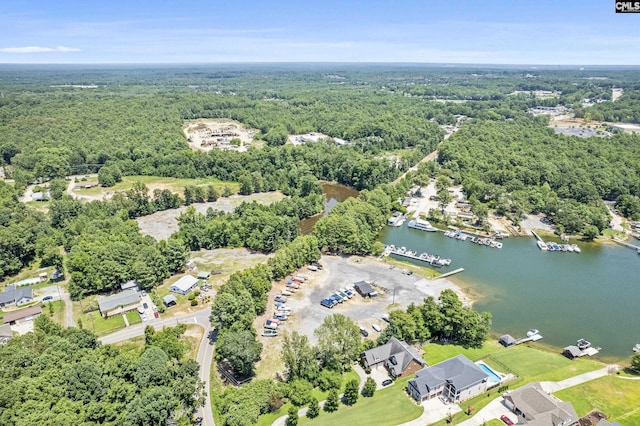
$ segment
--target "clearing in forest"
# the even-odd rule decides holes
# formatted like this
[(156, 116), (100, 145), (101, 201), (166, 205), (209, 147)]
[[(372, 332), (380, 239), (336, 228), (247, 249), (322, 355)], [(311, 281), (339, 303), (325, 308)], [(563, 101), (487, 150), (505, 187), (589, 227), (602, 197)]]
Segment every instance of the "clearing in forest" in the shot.
[(183, 130), (188, 143), (191, 149), (208, 152), (214, 149), (225, 150), (231, 150), (239, 152), (247, 151), (254, 143), (254, 137), (259, 131), (255, 129), (245, 129), (242, 124), (236, 121), (225, 119), (199, 119), (185, 123)]

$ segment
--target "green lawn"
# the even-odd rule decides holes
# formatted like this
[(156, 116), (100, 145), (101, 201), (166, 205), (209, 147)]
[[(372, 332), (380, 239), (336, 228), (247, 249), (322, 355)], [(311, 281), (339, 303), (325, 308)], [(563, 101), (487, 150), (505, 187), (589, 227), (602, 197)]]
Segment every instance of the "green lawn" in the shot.
[(424, 353), (423, 358), (430, 366), (460, 354), (464, 355), (472, 361), (476, 361), (490, 354), (493, 354), (510, 348), (505, 348), (496, 341), (492, 339), (485, 342), (482, 348), (470, 348), (466, 349), (461, 346), (457, 345), (428, 344), (423, 347)]
[(49, 315), (52, 320), (56, 323), (66, 327), (65, 306), (65, 302), (61, 300), (45, 303), (42, 306), (43, 315)]
[(108, 334), (125, 327), (124, 321), (121, 315), (116, 315), (107, 319), (102, 318), (99, 311), (93, 311), (81, 315), (80, 318), (84, 328), (94, 331), (99, 336)]
[(136, 310), (132, 311), (126, 312), (126, 316), (129, 323), (129, 325), (137, 324), (142, 322), (142, 318)]
[(305, 418), (300, 418), (300, 424), (327, 425), (372, 426), (397, 425), (418, 418), (423, 412), (423, 408), (415, 404), (411, 398), (405, 392), (406, 384), (409, 378), (398, 380), (393, 386), (376, 391), (374, 397), (370, 398), (360, 397), (355, 405), (351, 406), (340, 405), (339, 409), (333, 413), (327, 413), (321, 410), (320, 414), (317, 418), (312, 420)]
[[(266, 426), (270, 425), (278, 418), (282, 416), (287, 415), (287, 413), (292, 404), (288, 402), (281, 407), (277, 411), (260, 416), (258, 421), (257, 426)], [(359, 381), (359, 377), (357, 373), (351, 368), (349, 371), (343, 374), (343, 381), (342, 379), (343, 387), (350, 380), (355, 379)], [(327, 400), (328, 392), (323, 391), (318, 388), (314, 388), (312, 391), (312, 396), (316, 398), (319, 401)], [(341, 393), (343, 389), (339, 392)]]
[[(229, 187), (234, 194), (239, 190), (239, 183), (222, 181), (214, 178), (196, 178), (194, 179), (151, 176), (126, 176), (122, 178), (122, 182), (117, 183), (115, 186), (106, 188), (102, 187), (95, 187), (87, 189), (79, 188), (74, 189), (74, 193), (78, 195), (86, 195), (95, 196), (103, 194), (107, 192), (125, 191), (132, 188), (134, 182), (139, 181), (143, 183), (149, 187), (150, 191), (154, 188), (168, 189), (173, 192), (183, 194), (184, 187), (188, 185), (199, 186), (204, 186), (213, 185), (218, 193), (222, 194), (225, 186)], [(80, 186), (88, 184), (97, 183), (97, 177), (86, 181), (77, 182), (75, 186)]]
[(604, 377), (554, 393), (554, 395), (564, 401), (571, 401), (578, 415), (582, 416), (595, 409), (599, 410), (609, 416), (609, 421), (616, 421), (624, 425), (640, 425), (640, 380), (629, 380), (613, 375)]

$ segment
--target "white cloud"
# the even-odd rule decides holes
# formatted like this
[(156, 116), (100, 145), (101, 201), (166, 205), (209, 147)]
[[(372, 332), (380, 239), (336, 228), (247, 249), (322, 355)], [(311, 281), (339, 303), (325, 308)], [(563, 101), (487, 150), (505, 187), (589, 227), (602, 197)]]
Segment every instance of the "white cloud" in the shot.
[(76, 52), (81, 51), (81, 49), (63, 46), (57, 46), (53, 48), (49, 47), (33, 46), (27, 46), (25, 47), (14, 47), (0, 48), (0, 52), (7, 53), (36, 53), (59, 52)]

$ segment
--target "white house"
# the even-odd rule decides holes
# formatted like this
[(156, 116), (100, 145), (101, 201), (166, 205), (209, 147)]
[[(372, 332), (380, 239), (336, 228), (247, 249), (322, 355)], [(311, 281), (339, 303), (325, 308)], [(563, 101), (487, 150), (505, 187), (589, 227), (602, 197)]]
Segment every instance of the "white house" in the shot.
[(199, 280), (191, 275), (186, 275), (180, 278), (180, 279), (170, 286), (170, 291), (178, 294), (185, 295), (189, 293), (197, 287)]
[(18, 288), (14, 285), (8, 285), (3, 293), (0, 293), (0, 308), (7, 306), (13, 305), (20, 306), (33, 302), (33, 292), (31, 287)]

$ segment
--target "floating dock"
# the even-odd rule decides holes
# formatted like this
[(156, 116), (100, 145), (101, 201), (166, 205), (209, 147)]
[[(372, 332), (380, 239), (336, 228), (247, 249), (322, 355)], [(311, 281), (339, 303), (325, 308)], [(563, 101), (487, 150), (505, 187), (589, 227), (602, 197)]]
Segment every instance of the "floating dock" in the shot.
[(403, 247), (399, 249), (394, 246), (388, 246), (382, 256), (387, 256), (391, 254), (412, 259), (419, 261), (424, 262), (432, 266), (437, 267), (447, 266), (451, 264), (451, 259), (443, 259), (436, 255), (432, 255), (427, 253), (423, 253), (419, 255), (414, 251), (408, 250)]
[(540, 340), (544, 337), (543, 336), (539, 334), (534, 334), (534, 335), (523, 338), (516, 341), (516, 345), (532, 341), (533, 342)]
[(437, 278), (445, 278), (447, 277), (461, 272), (464, 271), (464, 268), (459, 268), (455, 270), (442, 275)]

